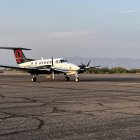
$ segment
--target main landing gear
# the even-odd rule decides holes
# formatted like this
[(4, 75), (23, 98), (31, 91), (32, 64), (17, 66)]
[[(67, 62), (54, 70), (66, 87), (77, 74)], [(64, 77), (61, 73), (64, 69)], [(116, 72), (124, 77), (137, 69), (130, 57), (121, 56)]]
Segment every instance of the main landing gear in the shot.
[(66, 76), (64, 79), (65, 81), (69, 81), (70, 79), (70, 77)]
[(37, 77), (35, 76), (33, 76), (31, 80), (32, 82), (36, 82), (37, 81)]

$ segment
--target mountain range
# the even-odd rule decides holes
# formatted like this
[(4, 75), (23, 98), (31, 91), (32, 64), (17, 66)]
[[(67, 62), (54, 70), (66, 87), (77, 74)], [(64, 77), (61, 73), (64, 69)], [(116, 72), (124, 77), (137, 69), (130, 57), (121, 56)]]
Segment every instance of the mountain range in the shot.
[(122, 67), (128, 69), (136, 69), (134, 68), (140, 69), (140, 59), (128, 58), (87, 58), (75, 56), (76, 57), (67, 57), (68, 61), (73, 63), (79, 65), (82, 63), (86, 65), (86, 63), (87, 65), (90, 59), (91, 61), (90, 66), (95, 66), (100, 65), (102, 67), (106, 67), (110, 68), (117, 67)]

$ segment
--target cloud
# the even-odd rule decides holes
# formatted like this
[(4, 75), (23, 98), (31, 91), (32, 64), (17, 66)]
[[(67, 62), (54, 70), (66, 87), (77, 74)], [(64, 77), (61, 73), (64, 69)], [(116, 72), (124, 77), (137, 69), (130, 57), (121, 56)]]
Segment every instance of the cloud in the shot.
[[(93, 48), (97, 49), (100, 45), (100, 41), (98, 33), (95, 31), (62, 31), (58, 32), (19, 32), (13, 34), (13, 35), (6, 33), (8, 34), (0, 38), (0, 42), (1, 46), (19, 46), (33, 49), (34, 50), (30, 52), (27, 52), (27, 57), (36, 58), (45, 57), (43, 58), (56, 57), (75, 56), (88, 56), (93, 55), (95, 56), (96, 54)], [(3, 58), (3, 64), (5, 60)]]
[(136, 13), (138, 11), (134, 10), (125, 10), (118, 12), (121, 14), (127, 14)]
[(79, 42), (85, 42), (89, 41), (92, 42), (97, 39), (97, 34), (96, 32), (80, 31), (67, 31), (65, 32), (26, 32), (16, 33), (12, 35), (10, 33), (10, 35), (8, 34), (4, 36), (0, 36), (0, 44), (6, 45), (7, 44), (17, 44), (17, 43), (21, 44), (25, 44), (25, 42), (32, 43), (30, 44), (35, 44), (35, 42), (43, 43), (43, 42), (48, 44), (48, 43), (52, 44), (57, 43), (68, 42), (66, 43)]
[(90, 32), (76, 32), (72, 31), (74, 32), (54, 32), (50, 33), (50, 36), (55, 37), (63, 38), (72, 37), (78, 37), (85, 36), (90, 34)]

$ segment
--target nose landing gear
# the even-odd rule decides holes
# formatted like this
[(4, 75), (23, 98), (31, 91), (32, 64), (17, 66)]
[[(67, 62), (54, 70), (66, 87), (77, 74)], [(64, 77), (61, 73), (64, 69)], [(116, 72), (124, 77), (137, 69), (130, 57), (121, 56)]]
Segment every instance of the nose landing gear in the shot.
[(79, 82), (79, 78), (76, 78), (75, 81), (78, 82)]
[[(78, 73), (75, 73), (75, 82), (79, 82), (79, 78)], [(71, 80), (69, 79), (71, 78), (67, 75), (66, 74), (64, 80), (67, 81)]]
[(78, 82), (79, 82), (79, 77), (77, 72), (75, 75), (75, 81)]

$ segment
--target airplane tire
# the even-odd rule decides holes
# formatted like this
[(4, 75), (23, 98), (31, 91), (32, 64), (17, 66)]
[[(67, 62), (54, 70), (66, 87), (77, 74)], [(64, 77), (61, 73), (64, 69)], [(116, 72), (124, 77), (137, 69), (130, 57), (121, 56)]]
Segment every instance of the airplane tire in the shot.
[(79, 82), (79, 78), (76, 78), (75, 81), (78, 82)]
[(36, 77), (32, 77), (32, 82), (36, 82), (37, 80), (37, 78)]
[(64, 79), (65, 81), (69, 81), (71, 79), (69, 77), (65, 77)]

